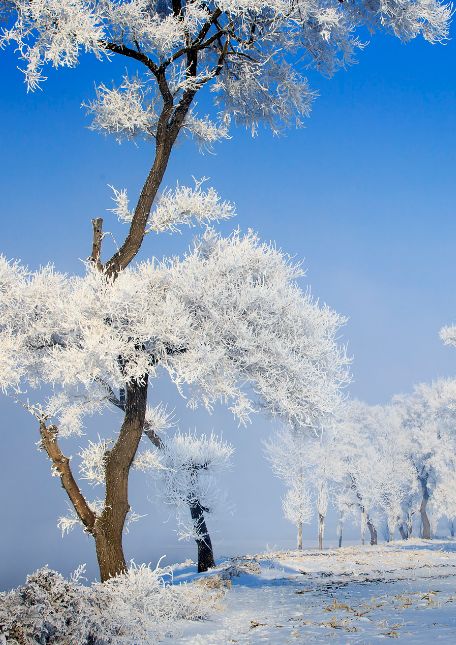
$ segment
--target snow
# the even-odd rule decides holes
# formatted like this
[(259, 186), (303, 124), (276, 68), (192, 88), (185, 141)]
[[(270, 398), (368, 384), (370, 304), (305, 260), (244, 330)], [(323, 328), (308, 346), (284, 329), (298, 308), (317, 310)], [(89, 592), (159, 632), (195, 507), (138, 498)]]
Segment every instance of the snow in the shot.
[[(392, 638), (404, 643), (428, 645), (432, 640), (454, 644), (456, 635), (456, 541), (435, 539), (431, 542), (413, 539), (406, 542), (397, 542), (376, 546), (353, 546), (319, 552), (312, 550), (268, 553), (225, 562), (207, 575), (230, 578), (232, 586), (226, 596), (223, 608), (207, 622), (189, 624), (175, 643), (194, 645), (214, 645), (232, 643), (248, 643), (254, 645), (262, 643), (323, 643), (366, 644)], [(191, 578), (195, 575), (187, 571), (175, 576), (175, 582)]]

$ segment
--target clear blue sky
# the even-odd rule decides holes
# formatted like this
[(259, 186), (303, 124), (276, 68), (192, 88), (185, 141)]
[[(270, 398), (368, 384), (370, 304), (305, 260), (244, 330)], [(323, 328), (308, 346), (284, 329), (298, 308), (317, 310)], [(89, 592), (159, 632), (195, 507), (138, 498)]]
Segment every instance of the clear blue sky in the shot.
[[(313, 293), (351, 319), (342, 336), (354, 358), (352, 394), (371, 403), (387, 401), (394, 393), (410, 390), (414, 383), (455, 374), (456, 352), (441, 345), (437, 334), (441, 325), (456, 321), (454, 286), (456, 275), (456, 72), (456, 42), (434, 47), (418, 40), (405, 46), (391, 37), (374, 36), (368, 48), (359, 57), (359, 64), (329, 81), (311, 73), (312, 86), (321, 93), (305, 128), (277, 138), (263, 131), (254, 140), (243, 130), (234, 131), (232, 140), (218, 145), (214, 154), (200, 155), (191, 143), (182, 143), (175, 152), (166, 178), (169, 184), (190, 182), (192, 177), (208, 176), (224, 197), (237, 202), (238, 221), (224, 224), (223, 229), (250, 227), (304, 261)], [(90, 131), (80, 102), (93, 96), (94, 81), (116, 79), (118, 67), (102, 65), (87, 56), (76, 70), (51, 71), (42, 92), (27, 94), (11, 51), (0, 53), (1, 88), (0, 167), (2, 230), (0, 252), (36, 267), (52, 260), (60, 270), (81, 270), (79, 259), (89, 255), (92, 216), (105, 216), (106, 226), (120, 240), (123, 228), (106, 213), (111, 198), (107, 184), (128, 188), (133, 197), (142, 184), (153, 150), (146, 145), (121, 145)], [(0, 588), (21, 582), (26, 572), (47, 563), (68, 572), (83, 560), (94, 566), (89, 540), (77, 532), (62, 542), (54, 524), (57, 516), (65, 510), (64, 495), (43, 456), (35, 451), (36, 429), (25, 413), (3, 399), (0, 403), (4, 436), (0, 458), (0, 502), (8, 519), (0, 534), (0, 553), (6, 556), (0, 568)], [(183, 411), (183, 427), (222, 428), (238, 449), (233, 471), (227, 478), (236, 513), (221, 519), (222, 532), (215, 538), (219, 553), (245, 548), (265, 548), (266, 544), (292, 544), (293, 528), (280, 518), (280, 488), (263, 462), (259, 440), (270, 432), (266, 420), (258, 419), (251, 428), (239, 431), (222, 410), (212, 418), (191, 416)], [(148, 561), (166, 551), (172, 559), (178, 553), (172, 517), (164, 526), (162, 510), (149, 506), (150, 517), (127, 536), (128, 555)], [(142, 255), (184, 251), (192, 235), (149, 239)], [(160, 384), (155, 393), (180, 405), (168, 386)], [(138, 482), (132, 489), (138, 500), (154, 492)], [(193, 545), (181, 549), (192, 556)]]

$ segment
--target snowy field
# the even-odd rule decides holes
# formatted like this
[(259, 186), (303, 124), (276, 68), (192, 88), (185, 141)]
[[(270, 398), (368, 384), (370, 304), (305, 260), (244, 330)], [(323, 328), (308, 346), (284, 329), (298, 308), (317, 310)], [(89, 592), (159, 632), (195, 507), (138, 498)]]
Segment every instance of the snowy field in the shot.
[[(173, 642), (191, 645), (213, 645), (233, 643), (269, 644), (294, 643), (321, 643), (368, 644), (390, 638), (400, 642), (427, 645), (433, 642), (456, 643), (456, 541), (438, 540), (427, 542), (416, 539), (376, 546), (358, 546), (320, 552), (314, 550), (267, 553), (224, 563), (208, 575), (213, 584), (221, 583), (230, 586), (220, 611), (210, 621), (187, 624), (180, 637), (173, 636)], [(184, 571), (175, 577), (175, 581), (195, 579), (191, 571)]]

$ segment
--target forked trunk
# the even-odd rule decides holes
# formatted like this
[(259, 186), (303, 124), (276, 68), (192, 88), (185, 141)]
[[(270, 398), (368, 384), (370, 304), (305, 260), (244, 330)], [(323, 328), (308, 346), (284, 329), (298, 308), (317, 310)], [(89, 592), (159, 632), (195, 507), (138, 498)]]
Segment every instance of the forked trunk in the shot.
[(111, 451), (107, 452), (105, 462), (106, 488), (104, 509), (100, 517), (96, 520), (93, 533), (95, 539), (97, 556), (102, 582), (122, 573), (127, 570), (122, 544), (123, 530), (127, 514), (130, 509), (128, 501), (128, 481), (130, 468), (136, 453), (143, 430), (147, 399), (147, 375), (142, 382), (127, 385), (126, 394), (125, 417), (117, 440)]
[(298, 550), (302, 550), (303, 546), (302, 537), (303, 533), (301, 532), (303, 531), (302, 522), (298, 522), (297, 529), (297, 548)]
[(370, 518), (368, 516), (366, 524), (370, 534), (370, 544), (373, 545), (377, 545), (377, 531)]
[(423, 476), (425, 477), (420, 477), (420, 482), (422, 490), (422, 500), (420, 506), (420, 510), (422, 529), (422, 539), (431, 539), (431, 528), (430, 521), (427, 514), (427, 505), (429, 498), (429, 493), (427, 485), (427, 476)]
[(204, 515), (204, 509), (198, 501), (189, 504), (189, 505), (195, 531), (198, 537), (194, 538), (197, 544), (198, 554), (198, 572), (204, 572), (215, 566), (212, 543), (207, 527)]
[(319, 513), (319, 517), (318, 538), (318, 542), (319, 550), (323, 550), (324, 524), (325, 526), (325, 516), (320, 514)]

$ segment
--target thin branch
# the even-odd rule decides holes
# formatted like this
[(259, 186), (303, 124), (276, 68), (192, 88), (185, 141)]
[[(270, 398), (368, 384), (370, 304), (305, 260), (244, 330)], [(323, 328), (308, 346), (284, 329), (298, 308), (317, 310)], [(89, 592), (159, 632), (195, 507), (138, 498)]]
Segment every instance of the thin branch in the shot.
[(98, 268), (96, 269), (102, 270), (101, 255), (101, 250), (103, 234), (103, 219), (101, 218), (92, 219), (93, 233), (92, 252), (90, 257), (90, 261)]
[(39, 424), (41, 439), (41, 445), (48, 455), (53, 465), (60, 477), (62, 485), (68, 495), (79, 518), (88, 532), (93, 534), (96, 518), (95, 513), (90, 509), (75, 480), (70, 465), (70, 460), (62, 453), (57, 441), (58, 430), (55, 425), (46, 426), (45, 420), (40, 420)]
[(100, 41), (100, 45), (107, 50), (127, 57), (132, 58), (142, 63), (151, 71), (156, 75), (158, 71), (157, 65), (146, 55), (139, 51), (137, 51), (124, 45), (119, 45), (115, 43), (107, 41)]

